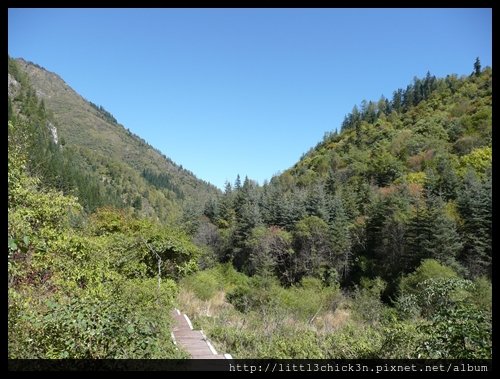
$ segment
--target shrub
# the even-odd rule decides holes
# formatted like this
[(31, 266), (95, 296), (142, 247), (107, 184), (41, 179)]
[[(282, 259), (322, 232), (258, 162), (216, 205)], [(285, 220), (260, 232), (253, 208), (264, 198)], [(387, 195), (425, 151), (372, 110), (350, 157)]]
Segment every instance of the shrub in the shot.
[(479, 310), (475, 307), (467, 304), (461, 304), (455, 307), (446, 307), (441, 309), (433, 318), (432, 322), (421, 326), (420, 330), (428, 336), (419, 348), (419, 352), (426, 358), (438, 359), (442, 358), (449, 359), (491, 359), (492, 355), (491, 324), (491, 315)]
[(217, 291), (222, 289), (222, 285), (220, 276), (213, 270), (209, 270), (207, 271), (201, 271), (189, 276), (182, 280), (181, 285), (193, 291), (198, 298), (202, 300), (208, 300), (215, 295)]
[(364, 325), (349, 324), (327, 337), (325, 342), (326, 350), (325, 357), (331, 359), (369, 359), (378, 357), (382, 342), (382, 335), (375, 328)]
[(418, 327), (419, 323), (412, 320), (409, 322), (394, 322), (384, 329), (384, 335), (379, 358), (388, 359), (415, 359), (420, 357), (417, 351), (418, 348), (423, 342), (425, 335)]
[(82, 295), (78, 297), (56, 301), (51, 300), (46, 302), (46, 311), (42, 313), (24, 313), (24, 321), (30, 325), (30, 335), (27, 343), (30, 348), (26, 355), (19, 351), (20, 355), (11, 356), (17, 358), (33, 358), (56, 359), (64, 358), (81, 359), (122, 358), (165, 358), (178, 356), (169, 336), (168, 314), (159, 311), (147, 313), (138, 311), (137, 305), (124, 298), (118, 298), (114, 296), (102, 299), (91, 296)]
[(361, 287), (356, 288), (352, 303), (352, 308), (356, 313), (359, 319), (366, 321), (371, 324), (377, 323), (381, 318), (384, 306), (381, 300), (381, 295), (387, 285), (383, 280), (378, 277), (374, 279), (361, 278)]
[(400, 284), (400, 293), (411, 293), (415, 294), (418, 292), (417, 285), (423, 282), (428, 279), (439, 278), (454, 278), (459, 277), (454, 270), (446, 266), (441, 264), (437, 261), (433, 259), (427, 259), (423, 260), (419, 267), (412, 273), (402, 278)]

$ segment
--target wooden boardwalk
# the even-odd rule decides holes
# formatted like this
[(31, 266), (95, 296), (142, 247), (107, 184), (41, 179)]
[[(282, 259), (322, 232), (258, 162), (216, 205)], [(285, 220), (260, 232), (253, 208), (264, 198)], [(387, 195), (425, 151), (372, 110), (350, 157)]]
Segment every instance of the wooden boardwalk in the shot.
[(172, 331), (172, 337), (175, 343), (191, 355), (191, 359), (232, 359), (231, 355), (227, 354), (218, 354), (213, 346), (203, 333), (202, 331), (197, 330), (193, 330), (192, 324), (187, 315), (183, 314), (175, 308), (172, 313), (172, 317), (174, 320), (174, 325)]

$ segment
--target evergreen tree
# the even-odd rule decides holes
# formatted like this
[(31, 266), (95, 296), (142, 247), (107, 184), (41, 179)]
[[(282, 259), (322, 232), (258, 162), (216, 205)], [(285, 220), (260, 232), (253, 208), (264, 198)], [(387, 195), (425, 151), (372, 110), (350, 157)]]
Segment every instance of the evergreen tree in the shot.
[(472, 73), (476, 76), (480, 76), (481, 72), (481, 64), (479, 58), (480, 57), (477, 57), (474, 64), (474, 73)]
[(456, 268), (457, 266), (457, 261), (456, 259), (463, 246), (454, 221), (452, 220), (445, 214), (444, 203), (440, 198), (433, 200), (429, 206), (429, 216), (432, 223), (431, 226), (432, 238), (430, 241), (426, 241), (424, 248), (428, 257), (435, 259), (448, 266)]
[(486, 274), (491, 275), (492, 245), (492, 198), (491, 175), (482, 183), (473, 172), (469, 171), (464, 180), (464, 185), (458, 198), (458, 205), (463, 221), (461, 233), (462, 233), (464, 242), (464, 248), (461, 255), (461, 260), (468, 269), (472, 277)]
[(207, 201), (204, 208), (203, 215), (207, 217), (211, 222), (215, 224), (217, 219), (218, 219), (219, 215), (218, 203), (217, 200), (212, 198)]
[(325, 199), (325, 195), (323, 191), (323, 185), (317, 184), (309, 187), (305, 203), (305, 209), (307, 214), (311, 216), (316, 216), (326, 221), (328, 219), (326, 203)]
[(413, 86), (410, 85), (409, 84), (403, 94), (403, 97), (402, 106), (404, 110), (408, 110), (409, 109), (414, 105), (415, 101), (415, 94)]
[(236, 191), (240, 189), (241, 187), (241, 183), (240, 176), (238, 173), (237, 175), (234, 186), (234, 190)]
[(392, 109), (398, 112), (401, 112), (402, 108), (403, 96), (403, 90), (401, 89), (396, 90), (398, 91), (394, 91), (393, 95), (392, 104)]
[(345, 280), (349, 272), (351, 263), (351, 248), (352, 243), (348, 219), (346, 214), (340, 197), (336, 196), (331, 202), (330, 207), (330, 215), (329, 222), (331, 237), (331, 251), (329, 255), (329, 261), (331, 265), (337, 269)]

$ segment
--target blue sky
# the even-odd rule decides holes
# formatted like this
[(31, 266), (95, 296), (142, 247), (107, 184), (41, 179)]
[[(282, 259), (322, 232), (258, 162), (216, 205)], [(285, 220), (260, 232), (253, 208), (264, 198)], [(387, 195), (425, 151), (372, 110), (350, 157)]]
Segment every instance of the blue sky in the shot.
[(319, 142), (325, 133), (339, 127), (345, 115), (364, 99), (377, 101), (382, 94), (391, 99), (393, 91), (410, 83), (415, 76), (423, 77), (428, 70), (436, 76), (471, 74), (476, 56), (480, 57), (483, 66), (492, 65), (492, 9), (9, 9), (8, 26), (8, 55), (30, 60), (58, 74), (82, 96), (110, 111), (122, 124), (199, 177), (222, 188), (226, 180), (233, 183), (237, 173), (261, 182), (293, 165), (301, 155)]

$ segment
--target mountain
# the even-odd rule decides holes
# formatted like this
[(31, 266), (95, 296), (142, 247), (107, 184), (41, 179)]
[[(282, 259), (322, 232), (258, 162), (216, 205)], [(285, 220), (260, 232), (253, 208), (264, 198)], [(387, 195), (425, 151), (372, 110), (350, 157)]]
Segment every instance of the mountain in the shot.
[[(179, 297), (189, 303), (189, 314), (216, 346), (222, 346), (236, 358), (327, 359), (423, 359), (436, 358), (457, 359), (490, 358), (492, 353), (491, 331), (492, 219), (492, 68), (481, 69), (477, 58), (472, 75), (437, 78), (429, 74), (394, 92), (392, 99), (381, 98), (377, 101), (364, 101), (347, 115), (340, 131), (330, 133), (293, 166), (261, 187), (247, 179), (228, 185), (219, 201), (208, 204), (204, 212), (211, 224), (204, 225), (202, 240), (214, 250), (220, 261), (227, 263), (196, 274), (184, 280)], [(212, 305), (207, 317), (206, 303)]]
[[(78, 166), (79, 173), (69, 172), (63, 167), (59, 169), (59, 176), (63, 176), (64, 188), (70, 187), (84, 203), (88, 211), (94, 211), (98, 206), (111, 205), (124, 208), (133, 208), (140, 214), (155, 217), (162, 221), (179, 219), (181, 215), (202, 207), (206, 200), (218, 194), (218, 188), (198, 178), (189, 171), (177, 164), (119, 123), (105, 108), (85, 99), (68, 86), (61, 77), (34, 63), (19, 59), (9, 59), (9, 101), (18, 112), (25, 100), (33, 96), (47, 111), (47, 124), (53, 144), (57, 145), (59, 150), (64, 150), (66, 155), (71, 156), (72, 166)], [(86, 179), (74, 180), (69, 177), (76, 176)], [(58, 170), (55, 165), (46, 171)], [(93, 183), (93, 188), (87, 190), (89, 183)]]
[(414, 358), (491, 359), (492, 191), (492, 68), (481, 68), (477, 58), (472, 75), (416, 78), (406, 89), (395, 90), (392, 100), (364, 101), (347, 115), (339, 132), (331, 132), (294, 165), (262, 186), (247, 178), (227, 185), (223, 195), (164, 157), (138, 137), (126, 131), (108, 111), (79, 97), (61, 79), (32, 63), (9, 59), (8, 88), (8, 208), (9, 358), (181, 358), (186, 356), (171, 342), (169, 316), (175, 304), (187, 310), (215, 344), (239, 358), (404, 359)]
[[(383, 97), (377, 101), (363, 101), (360, 107), (354, 106), (353, 111), (346, 116), (340, 133), (327, 133), (322, 141), (301, 158), (285, 175), (290, 174), (304, 185), (332, 174), (339, 176), (344, 173), (348, 176), (359, 173), (371, 184), (381, 187), (388, 186), (397, 179), (401, 180), (428, 168), (436, 157), (445, 154), (461, 159), (475, 149), (492, 145), (492, 124), (491, 117), (492, 95), (491, 68), (485, 68), (480, 74), (460, 77), (451, 74), (441, 80), (429, 74), (423, 79), (416, 78), (405, 90), (401, 89), (395, 90), (391, 101)], [(392, 158), (393, 167), (387, 162), (382, 162), (384, 153)], [(373, 165), (371, 169), (365, 166)]]
[(219, 230), (219, 238), (211, 238), (221, 261), (232, 261), (237, 268), (249, 274), (272, 271), (285, 285), (298, 283), (305, 276), (336, 277), (346, 286), (358, 285), (362, 277), (379, 277), (388, 283), (385, 294), (392, 297), (397, 292), (398, 278), (414, 270), (424, 259), (435, 259), (469, 278), (491, 274), (492, 71), (488, 66), (481, 70), (476, 63), (474, 72), (468, 76), (449, 75), (445, 78), (437, 78), (429, 74), (424, 78), (417, 78), (404, 89), (395, 90), (392, 100), (383, 97), (377, 101), (364, 101), (346, 116), (340, 132), (329, 133), (293, 166), (260, 188), (247, 179), (243, 185), (237, 181), (220, 200), (208, 205), (204, 213)]

